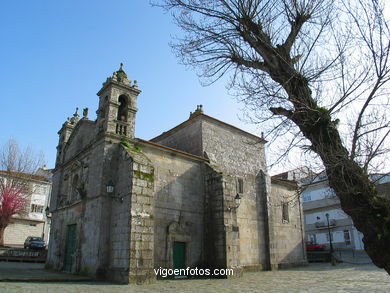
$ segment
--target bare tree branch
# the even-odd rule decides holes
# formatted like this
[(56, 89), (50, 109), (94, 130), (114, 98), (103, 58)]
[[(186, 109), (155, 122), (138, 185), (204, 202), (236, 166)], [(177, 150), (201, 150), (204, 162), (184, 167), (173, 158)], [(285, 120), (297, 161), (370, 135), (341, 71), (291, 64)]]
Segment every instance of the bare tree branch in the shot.
[(282, 135), (289, 138), (284, 153), (298, 144), (317, 155), (323, 163), (331, 186), (340, 199), (342, 209), (352, 217), (355, 225), (364, 235), (365, 248), (375, 263), (390, 273), (390, 253), (387, 248), (390, 244), (390, 199), (378, 199), (376, 190), (367, 173), (375, 169), (374, 162), (380, 162), (387, 159), (386, 153), (389, 149), (389, 124), (390, 68), (389, 64), (390, 44), (389, 26), (383, 14), (383, 2), (364, 0), (351, 1), (341, 0), (248, 1), (240, 0), (164, 0), (161, 6), (173, 12), (177, 24), (184, 31), (184, 36), (178, 39), (174, 47), (183, 64), (203, 69), (199, 76), (213, 81), (231, 72), (231, 88), (252, 114), (252, 119), (268, 129), (268, 134), (277, 140)]

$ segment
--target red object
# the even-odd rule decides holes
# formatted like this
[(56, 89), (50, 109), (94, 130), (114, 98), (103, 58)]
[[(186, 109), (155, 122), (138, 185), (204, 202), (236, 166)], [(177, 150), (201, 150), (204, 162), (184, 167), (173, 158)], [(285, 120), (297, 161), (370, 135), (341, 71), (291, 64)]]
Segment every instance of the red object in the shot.
[(326, 246), (325, 244), (316, 244), (311, 241), (307, 241), (305, 242), (306, 246), (306, 250), (309, 251), (321, 250), (325, 250)]
[(21, 212), (25, 209), (27, 202), (27, 198), (23, 191), (23, 184), (19, 184), (11, 179), (7, 179), (3, 177), (0, 180), (0, 246), (4, 246), (4, 232), (10, 221), (12, 216)]

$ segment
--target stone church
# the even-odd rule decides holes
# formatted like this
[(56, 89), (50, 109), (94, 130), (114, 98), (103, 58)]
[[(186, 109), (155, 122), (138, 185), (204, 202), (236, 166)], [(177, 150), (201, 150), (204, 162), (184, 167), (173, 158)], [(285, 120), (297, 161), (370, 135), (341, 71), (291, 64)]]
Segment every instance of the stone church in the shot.
[(141, 283), (153, 281), (157, 278), (153, 269), (164, 268), (232, 268), (235, 276), (240, 276), (245, 269), (262, 270), (302, 264), (306, 262), (301, 206), (296, 193), (296, 186), (293, 182), (269, 178), (267, 174), (265, 154), (265, 140), (205, 114), (201, 105), (181, 124), (151, 140), (146, 140), (134, 137), (138, 95), (142, 92), (135, 81), (129, 80), (122, 66), (107, 79), (98, 93), (99, 101), (96, 120), (88, 120), (88, 108), (84, 110), (81, 118), (77, 112), (65, 122), (60, 130), (50, 209), (52, 220), (49, 251), (46, 266), (53, 269), (85, 274), (120, 283)]

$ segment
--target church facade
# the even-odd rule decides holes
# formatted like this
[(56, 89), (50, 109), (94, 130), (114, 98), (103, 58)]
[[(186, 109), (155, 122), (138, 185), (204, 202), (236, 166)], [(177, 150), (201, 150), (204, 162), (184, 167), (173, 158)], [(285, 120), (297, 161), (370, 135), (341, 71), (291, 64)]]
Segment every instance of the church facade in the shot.
[(137, 106), (137, 98), (140, 93), (137, 83), (129, 80), (121, 65), (120, 69), (107, 79), (99, 93), (99, 104), (96, 121), (88, 120), (88, 109), (84, 109), (82, 118), (76, 113), (64, 123), (60, 131), (50, 208), (52, 220), (49, 251), (46, 265), (50, 268), (91, 275), (97, 278), (123, 283), (143, 283), (157, 279), (154, 268), (224, 268), (232, 269), (235, 276), (240, 276), (245, 269), (269, 269), (306, 263), (306, 256), (303, 241), (303, 225), (299, 200), (293, 202), (296, 187), (293, 183), (280, 180), (271, 180), (267, 174), (265, 154), (265, 140), (205, 114), (199, 105), (189, 119), (172, 129), (149, 141), (134, 137)]

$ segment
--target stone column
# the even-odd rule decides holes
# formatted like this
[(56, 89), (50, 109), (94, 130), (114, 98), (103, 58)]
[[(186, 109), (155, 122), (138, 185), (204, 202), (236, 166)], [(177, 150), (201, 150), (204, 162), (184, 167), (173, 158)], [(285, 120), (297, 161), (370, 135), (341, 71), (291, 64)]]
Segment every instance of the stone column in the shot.
[(129, 283), (135, 283), (140, 284), (153, 282), (156, 278), (154, 271), (154, 227), (153, 204), (154, 174), (154, 169), (148, 158), (139, 150), (133, 149), (131, 146), (126, 148), (133, 160), (132, 181), (131, 209), (130, 222), (130, 250), (129, 273)]

